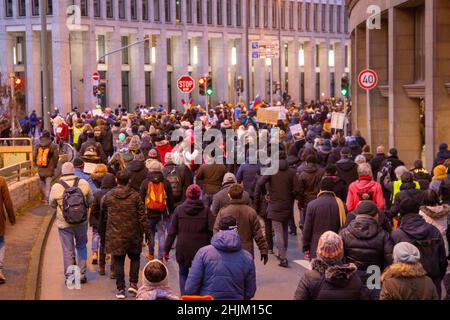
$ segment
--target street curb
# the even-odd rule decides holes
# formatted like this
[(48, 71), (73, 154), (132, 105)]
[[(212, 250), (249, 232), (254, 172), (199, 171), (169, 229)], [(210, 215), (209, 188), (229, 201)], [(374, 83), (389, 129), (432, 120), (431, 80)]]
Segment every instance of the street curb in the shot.
[[(55, 220), (56, 216), (56, 212), (52, 212), (52, 213), (45, 217), (40, 229), (36, 238), (36, 242), (30, 254), (31, 257), (27, 274), (25, 288), (25, 300), (39, 300), (40, 296), (42, 267), (46, 244), (48, 239), (49, 234)], [(48, 209), (54, 211), (53, 207)]]

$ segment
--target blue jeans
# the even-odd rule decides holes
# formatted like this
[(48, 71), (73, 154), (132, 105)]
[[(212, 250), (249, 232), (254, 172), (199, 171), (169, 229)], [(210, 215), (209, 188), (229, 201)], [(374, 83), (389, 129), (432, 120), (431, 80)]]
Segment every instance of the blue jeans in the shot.
[(5, 243), (4, 236), (0, 236), (0, 271), (4, 270), (3, 269), (3, 265), (5, 254)]
[(180, 295), (184, 295), (185, 293), (185, 284), (188, 277), (189, 271), (189, 270), (190, 269), (186, 268), (180, 264), (178, 264), (179, 266), (179, 279)]
[(83, 224), (63, 229), (58, 229), (60, 237), (63, 255), (64, 265), (64, 273), (66, 277), (70, 274), (66, 274), (69, 266), (73, 265), (77, 265), (80, 269), (81, 275), (85, 275), (86, 271), (87, 249), (87, 244), (88, 238), (87, 234), (88, 230), (88, 224)]
[(100, 236), (96, 227), (93, 227), (92, 230), (92, 241), (91, 248), (93, 252), (99, 250), (100, 242)]
[(150, 255), (154, 256), (155, 240), (155, 233), (158, 232), (158, 259), (162, 259), (163, 257), (166, 232), (169, 227), (170, 223), (170, 218), (166, 216), (162, 219), (160, 218), (149, 218), (148, 220), (151, 234), (151, 238), (148, 245), (149, 253)]

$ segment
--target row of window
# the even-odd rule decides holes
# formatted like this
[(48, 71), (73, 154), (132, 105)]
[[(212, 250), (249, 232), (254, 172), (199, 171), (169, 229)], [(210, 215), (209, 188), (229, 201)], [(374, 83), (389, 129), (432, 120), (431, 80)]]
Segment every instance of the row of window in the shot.
[[(256, 28), (263, 27), (268, 29), (271, 14), (272, 28), (276, 28), (304, 31), (348, 33), (348, 17), (344, 7), (340, 5), (312, 3), (298, 1), (297, 4), (293, 1), (279, 0), (271, 0), (271, 6), (269, 0), (253, 0), (253, 9), (250, 0), (234, 0), (237, 27), (242, 25), (242, 3), (246, 1), (247, 11), (247, 24)], [(153, 21), (158, 22), (164, 21), (168, 23), (174, 22), (179, 24), (184, 22), (182, 16), (183, 6), (186, 6), (186, 23), (193, 23), (193, 10), (195, 4), (196, 24), (203, 24), (203, 6), (206, 1), (206, 23), (212, 25), (214, 14), (216, 18), (216, 24), (220, 26), (225, 23), (229, 26), (233, 25), (232, 17), (233, 5), (232, 0), (129, 0), (129, 12), (131, 20), (138, 20), (138, 1), (141, 1), (141, 20), (150, 21), (150, 3), (153, 7)], [(118, 19), (127, 19), (126, 0), (105, 0), (105, 14), (100, 0), (80, 0), (80, 16), (91, 16), (99, 18), (105, 17), (109, 19), (115, 19), (114, 5), (117, 1)], [(5, 17), (13, 17), (13, 0), (5, 0)], [(18, 8), (18, 16), (26, 16), (25, 0), (16, 0)], [(32, 16), (39, 16), (39, 0), (32, 0)], [(47, 14), (52, 14), (52, 0), (48, 0)], [(89, 13), (89, 1), (93, 1), (93, 13)], [(175, 5), (175, 17), (172, 17), (172, 5)], [(74, 5), (75, 0), (69, 0), (68, 5)], [(223, 18), (223, 8), (226, 13), (226, 23)], [(295, 25), (295, 15), (297, 15), (297, 25)], [(165, 17), (160, 17), (162, 12)], [(263, 23), (261, 27), (261, 15)], [(344, 30), (341, 29), (344, 24)]]

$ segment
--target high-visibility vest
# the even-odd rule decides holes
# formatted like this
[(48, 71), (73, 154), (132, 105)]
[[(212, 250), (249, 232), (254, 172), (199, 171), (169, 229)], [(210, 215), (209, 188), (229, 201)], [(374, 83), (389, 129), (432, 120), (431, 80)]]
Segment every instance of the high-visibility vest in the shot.
[(83, 133), (84, 127), (84, 126), (80, 128), (74, 126), (73, 131), (73, 142), (74, 144), (78, 143), (79, 136)]

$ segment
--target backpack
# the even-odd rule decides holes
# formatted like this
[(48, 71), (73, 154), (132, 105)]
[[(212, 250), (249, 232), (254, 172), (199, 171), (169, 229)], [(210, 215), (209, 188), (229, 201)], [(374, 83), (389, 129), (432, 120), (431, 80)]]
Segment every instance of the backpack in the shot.
[(43, 168), (47, 167), (49, 163), (49, 155), (50, 149), (49, 147), (45, 147), (39, 146), (37, 154), (36, 165)]
[(146, 203), (146, 207), (148, 210), (155, 211), (164, 212), (166, 208), (166, 202), (167, 204), (164, 182), (154, 183), (149, 181), (147, 189)]
[(72, 187), (69, 186), (64, 180), (60, 179), (59, 182), (64, 188), (62, 204), (61, 208), (64, 220), (69, 224), (79, 224), (87, 221), (88, 215), (88, 207), (86, 202), (85, 197), (82, 191), (78, 186), (80, 178), (76, 178)]
[(393, 169), (392, 163), (391, 161), (387, 161), (383, 167), (381, 168), (377, 174), (377, 182), (381, 184), (383, 187), (389, 183), (390, 182), (392, 182), (391, 177)]
[(429, 238), (431, 239), (417, 240), (412, 240), (411, 243), (419, 249), (420, 255), (420, 261), (428, 275), (428, 276), (433, 277), (439, 276), (440, 271), (439, 266), (435, 263), (436, 259), (430, 258), (436, 255), (436, 248), (440, 242), (440, 238)]
[(92, 144), (87, 147), (84, 152), (84, 153), (81, 158), (89, 160), (99, 160), (100, 158), (100, 157), (97, 150), (98, 150), (98, 145), (100, 145), (96, 142), (95, 144)]
[(374, 199), (375, 189), (375, 185), (369, 185), (360, 190), (358, 190), (357, 194), (359, 198), (360, 201), (369, 200), (373, 201)]
[(175, 168), (167, 174), (166, 178), (167, 180), (170, 184), (172, 189), (172, 193), (175, 199), (181, 199), (182, 197), (183, 190), (181, 182), (176, 168)]

